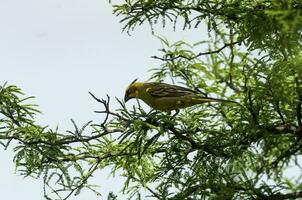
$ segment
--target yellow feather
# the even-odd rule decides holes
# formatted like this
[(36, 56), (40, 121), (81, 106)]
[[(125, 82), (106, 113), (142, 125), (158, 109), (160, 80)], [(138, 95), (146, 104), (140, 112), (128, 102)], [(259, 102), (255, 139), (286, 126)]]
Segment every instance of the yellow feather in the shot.
[(217, 102), (224, 103), (222, 102), (231, 103), (239, 103), (232, 101), (226, 100), (206, 97), (202, 97), (194, 91), (190, 89), (178, 86), (168, 84), (164, 83), (158, 83), (154, 82), (146, 83), (136, 82), (127, 87), (125, 98), (127, 100), (131, 98), (135, 97), (143, 101), (151, 107), (157, 110), (166, 111), (177, 110), (181, 108), (189, 107), (194, 105), (199, 104), (210, 102)]

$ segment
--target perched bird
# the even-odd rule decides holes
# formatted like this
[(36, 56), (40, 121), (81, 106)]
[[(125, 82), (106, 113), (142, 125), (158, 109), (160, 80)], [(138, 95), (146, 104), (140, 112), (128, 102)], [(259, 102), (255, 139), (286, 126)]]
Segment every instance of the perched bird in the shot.
[(234, 101), (205, 97), (200, 96), (196, 91), (183, 87), (164, 83), (152, 82), (138, 82), (137, 83), (135, 79), (127, 88), (125, 93), (124, 100), (126, 102), (134, 97), (143, 101), (151, 107), (157, 110), (169, 112), (173, 110), (179, 111), (180, 108), (184, 108), (199, 104), (210, 102), (217, 102), (238, 103)]

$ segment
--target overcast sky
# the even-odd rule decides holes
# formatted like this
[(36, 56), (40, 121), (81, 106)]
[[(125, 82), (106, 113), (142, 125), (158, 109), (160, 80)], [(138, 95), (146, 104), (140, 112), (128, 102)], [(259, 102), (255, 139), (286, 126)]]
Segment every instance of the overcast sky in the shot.
[[(28, 95), (36, 96), (35, 102), (44, 114), (37, 118), (38, 123), (52, 127), (59, 126), (60, 130), (64, 131), (71, 128), (70, 118), (81, 124), (93, 119), (98, 119), (98, 115), (94, 114), (93, 110), (97, 109), (98, 105), (87, 93), (91, 91), (100, 98), (108, 94), (112, 97), (122, 97), (126, 86), (135, 78), (146, 80), (150, 75), (147, 71), (151, 68), (159, 66), (159, 62), (149, 57), (158, 54), (156, 50), (162, 47), (159, 40), (152, 35), (148, 25), (140, 27), (133, 32), (130, 36), (121, 32), (123, 26), (119, 23), (119, 19), (112, 14), (112, 8), (108, 1), (99, 0), (0, 0), (0, 79), (2, 84), (6, 81), (19, 87)], [(22, 199), (39, 200), (43, 199), (42, 186), (42, 180), (36, 180), (19, 176), (14, 167), (12, 149), (1, 151), (0, 162), (0, 183), (1, 199)], [(197, 41), (203, 31), (186, 32), (180, 31), (174, 32), (169, 28), (156, 32), (173, 40), (184, 39), (191, 41)], [(107, 180), (106, 172), (99, 175), (97, 179), (102, 187), (101, 191), (107, 194), (112, 188), (121, 188), (121, 182), (119, 178)], [(86, 193), (75, 199), (87, 200), (101, 199), (90, 193)], [(113, 106), (118, 105), (113, 102)]]

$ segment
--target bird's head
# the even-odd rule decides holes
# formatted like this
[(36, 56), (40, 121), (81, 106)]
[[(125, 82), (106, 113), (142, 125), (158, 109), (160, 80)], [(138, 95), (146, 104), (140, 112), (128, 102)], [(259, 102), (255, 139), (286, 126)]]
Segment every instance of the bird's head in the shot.
[(124, 100), (126, 102), (131, 99), (136, 98), (138, 98), (139, 91), (138, 89), (141, 84), (141, 83), (135, 81), (138, 79), (135, 79), (127, 88), (125, 93)]

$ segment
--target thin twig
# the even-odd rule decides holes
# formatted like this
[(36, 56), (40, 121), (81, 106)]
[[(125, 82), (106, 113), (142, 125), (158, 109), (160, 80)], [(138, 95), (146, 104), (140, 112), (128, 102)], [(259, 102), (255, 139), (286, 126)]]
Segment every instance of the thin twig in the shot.
[(229, 43), (225, 43), (222, 47), (216, 50), (209, 51), (205, 52), (201, 52), (194, 56), (190, 57), (184, 56), (185, 55), (180, 55), (170, 58), (164, 58), (156, 56), (152, 56), (151, 58), (157, 59), (163, 61), (174, 61), (175, 59), (182, 58), (189, 60), (189, 61), (197, 58), (204, 55), (208, 55), (218, 53), (220, 52), (227, 47), (232, 46), (241, 42), (243, 41), (237, 41), (235, 42)]
[(88, 175), (81, 180), (81, 183), (71, 190), (70, 193), (62, 200), (67, 200), (75, 191), (83, 187), (84, 185), (85, 184), (86, 184), (88, 179), (91, 177), (92, 177), (93, 173), (98, 169), (98, 165), (100, 164), (101, 160), (98, 160), (95, 164), (90, 167), (88, 171)]

